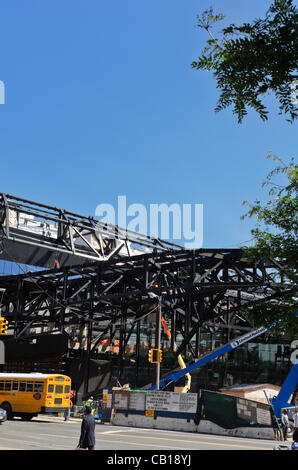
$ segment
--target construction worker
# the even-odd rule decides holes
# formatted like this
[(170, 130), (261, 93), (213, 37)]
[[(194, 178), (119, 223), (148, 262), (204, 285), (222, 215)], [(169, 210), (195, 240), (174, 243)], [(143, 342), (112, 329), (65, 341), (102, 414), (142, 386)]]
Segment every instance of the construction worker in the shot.
[(283, 439), (286, 440), (287, 440), (288, 429), (289, 425), (289, 419), (288, 415), (287, 410), (283, 410), (281, 418), (281, 426), (283, 433)]
[(92, 409), (93, 400), (93, 396), (90, 396), (88, 400), (86, 401), (85, 406), (90, 407)]

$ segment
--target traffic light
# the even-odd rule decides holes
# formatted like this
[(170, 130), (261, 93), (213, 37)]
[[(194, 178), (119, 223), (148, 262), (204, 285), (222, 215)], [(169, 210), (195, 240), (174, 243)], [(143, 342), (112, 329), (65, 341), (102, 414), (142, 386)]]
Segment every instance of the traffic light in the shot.
[(158, 352), (158, 362), (161, 363), (162, 361), (162, 350), (159, 349)]
[(6, 335), (7, 333), (7, 331), (6, 331), (8, 327), (8, 322), (4, 317), (0, 317), (0, 335)]
[(161, 363), (162, 359), (162, 351), (159, 349), (150, 349), (148, 352), (148, 358), (149, 362), (154, 363)]

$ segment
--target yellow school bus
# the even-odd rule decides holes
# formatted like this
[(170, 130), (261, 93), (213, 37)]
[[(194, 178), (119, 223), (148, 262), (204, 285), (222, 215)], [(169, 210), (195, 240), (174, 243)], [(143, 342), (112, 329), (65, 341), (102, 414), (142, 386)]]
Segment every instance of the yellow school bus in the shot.
[(18, 416), (25, 420), (29, 420), (34, 416), (40, 414), (55, 413), (63, 413), (70, 407), (71, 379), (67, 376), (60, 374), (26, 373), (0, 373), (0, 407), (6, 410), (8, 419), (12, 419), (14, 416)]

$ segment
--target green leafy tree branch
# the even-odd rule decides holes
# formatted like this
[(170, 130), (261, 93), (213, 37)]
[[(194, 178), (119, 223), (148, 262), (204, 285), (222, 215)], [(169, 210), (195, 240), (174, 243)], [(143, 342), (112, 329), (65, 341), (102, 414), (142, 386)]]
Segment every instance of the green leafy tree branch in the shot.
[[(257, 201), (251, 204), (244, 200), (244, 204), (248, 206), (248, 211), (242, 218), (257, 218), (257, 226), (251, 231), (254, 241), (254, 246), (245, 248), (246, 257), (255, 262), (269, 260), (273, 261), (275, 267), (272, 271), (272, 282), (280, 293), (272, 301), (256, 303), (253, 309), (253, 315), (257, 324), (272, 324), (274, 320), (279, 320), (279, 328), (283, 328), (292, 333), (296, 331), (297, 327), (296, 309), (298, 308), (297, 295), (297, 253), (298, 201), (297, 197), (298, 181), (298, 167), (292, 159), (287, 165), (280, 158), (274, 155), (273, 160), (278, 164), (268, 175), (263, 182), (263, 187), (269, 187), (269, 199), (264, 205)], [(277, 184), (272, 180), (276, 175), (281, 176), (286, 180), (285, 184)], [(269, 153), (268, 158), (273, 157)]]
[(275, 0), (269, 9), (264, 19), (256, 19), (251, 24), (247, 23), (237, 26), (233, 24), (222, 30), (220, 38), (215, 38), (212, 32), (212, 26), (225, 17), (221, 14), (215, 15), (212, 8), (205, 11), (197, 17), (197, 27), (206, 30), (210, 36), (206, 46), (203, 50), (200, 57), (191, 63), (192, 69), (212, 71), (217, 83), (217, 88), (221, 91), (215, 111), (217, 112), (233, 105), (233, 113), (237, 115), (240, 124), (247, 113), (247, 107), (253, 108), (259, 115), (262, 120), (268, 120), (268, 112), (263, 102), (264, 94), (273, 93), (278, 101), (280, 114), (285, 114), (287, 121), (292, 123), (298, 116), (297, 100), (295, 96), (298, 74), (297, 70), (298, 58), (298, 11), (292, 0)]

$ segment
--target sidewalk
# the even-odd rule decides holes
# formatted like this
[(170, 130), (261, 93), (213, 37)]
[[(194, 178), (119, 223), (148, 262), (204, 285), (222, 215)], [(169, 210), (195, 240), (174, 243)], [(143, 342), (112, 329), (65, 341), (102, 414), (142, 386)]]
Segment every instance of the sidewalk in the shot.
[[(59, 417), (61, 416), (48, 415), (40, 414), (39, 415), (32, 418), (32, 420), (47, 421), (57, 421), (66, 422), (64, 417), (63, 416)], [(77, 422), (81, 421), (81, 418), (77, 417), (71, 417), (66, 421), (73, 422)]]
[[(62, 416), (60, 416), (48, 415), (40, 414), (40, 415), (33, 417), (32, 420), (45, 421), (64, 422), (71, 422), (81, 423), (82, 419), (82, 417), (71, 417), (66, 421), (64, 420), (66, 419)], [(100, 424), (104, 425), (106, 424), (111, 425), (111, 423), (102, 423), (101, 420), (95, 420), (96, 424)]]

